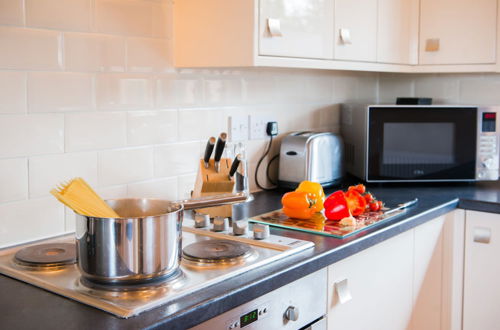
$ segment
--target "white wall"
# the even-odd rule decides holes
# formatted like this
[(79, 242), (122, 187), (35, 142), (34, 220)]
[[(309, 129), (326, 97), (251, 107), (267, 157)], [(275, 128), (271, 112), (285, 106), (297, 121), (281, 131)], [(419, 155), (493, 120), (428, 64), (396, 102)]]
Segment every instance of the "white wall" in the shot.
[[(0, 247), (70, 231), (74, 228), (73, 215), (49, 194), (50, 189), (65, 179), (81, 175), (105, 198), (132, 196), (182, 198), (192, 189), (198, 158), (207, 138), (226, 129), (227, 115), (241, 113), (248, 114), (269, 113), (278, 119), (281, 132), (303, 129), (338, 130), (338, 110), (333, 104), (354, 100), (372, 102), (377, 94), (377, 74), (302, 70), (266, 69), (237, 69), (175, 70), (171, 62), (172, 48), (171, 0), (0, 0)], [(249, 141), (250, 166), (253, 170), (266, 141)]]

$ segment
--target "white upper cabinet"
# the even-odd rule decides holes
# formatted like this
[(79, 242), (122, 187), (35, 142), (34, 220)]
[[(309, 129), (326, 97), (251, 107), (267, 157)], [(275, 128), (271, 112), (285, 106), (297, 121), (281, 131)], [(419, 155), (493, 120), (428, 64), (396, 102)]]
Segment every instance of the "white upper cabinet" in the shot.
[(334, 55), (335, 59), (344, 60), (376, 62), (377, 28), (377, 0), (335, 0), (335, 51)]
[(487, 64), (496, 62), (496, 40), (497, 18), (497, 0), (421, 0), (420, 11), (420, 64)]
[(407, 64), (417, 64), (418, 37), (418, 1), (414, 0), (378, 0), (378, 13), (377, 17), (378, 21), (377, 36), (377, 62), (384, 63)]
[(259, 17), (259, 54), (262, 55), (292, 57), (324, 59), (333, 59), (333, 0), (304, 1), (288, 0), (260, 0)]

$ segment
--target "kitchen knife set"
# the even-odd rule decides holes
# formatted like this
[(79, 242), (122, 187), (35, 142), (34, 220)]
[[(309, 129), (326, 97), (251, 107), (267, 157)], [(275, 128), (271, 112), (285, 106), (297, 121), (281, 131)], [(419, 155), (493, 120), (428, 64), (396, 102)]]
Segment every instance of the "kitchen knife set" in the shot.
[[(208, 169), (210, 166), (210, 159), (215, 147), (214, 160), (214, 168), (216, 172), (220, 172), (220, 161), (222, 157), (226, 144), (227, 134), (223, 132), (219, 136), (216, 141), (216, 137), (210, 137), (207, 142), (203, 159), (205, 168)], [(229, 180), (233, 177), (236, 172), (241, 161), (241, 157), (238, 153), (235, 157), (232, 163), (228, 176)]]

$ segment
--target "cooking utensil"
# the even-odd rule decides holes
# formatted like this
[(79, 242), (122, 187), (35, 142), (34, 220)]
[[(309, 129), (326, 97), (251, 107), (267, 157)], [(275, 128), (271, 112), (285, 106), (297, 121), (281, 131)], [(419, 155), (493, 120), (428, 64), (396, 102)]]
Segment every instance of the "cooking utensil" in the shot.
[(122, 218), (110, 218), (92, 217), (77, 213), (76, 220), (76, 237), (78, 261), (78, 267), (84, 279), (98, 284), (129, 284), (146, 283), (167, 277), (177, 272), (179, 268), (182, 248), (181, 243), (183, 211), (187, 209), (191, 209), (243, 202), (247, 199), (247, 194), (228, 194), (173, 202), (159, 199), (135, 199), (131, 198), (110, 200), (106, 201)]
[(220, 160), (222, 156), (225, 147), (227, 135), (226, 133), (221, 133), (218, 139), (217, 140), (215, 148), (214, 161), (214, 165), (216, 172), (219, 172), (220, 168)]
[(208, 141), (205, 149), (204, 158), (204, 162), (205, 168), (209, 168), (209, 161), (215, 145), (216, 140), (215, 137), (210, 137)]
[(239, 154), (237, 155), (236, 155), (232, 163), (228, 176), (228, 177), (230, 181), (236, 172), (241, 162), (241, 155)]
[(399, 210), (410, 207), (418, 202), (418, 198), (415, 198), (415, 199), (405, 203), (399, 204), (398, 205), (398, 206), (394, 208), (384, 212), (385, 215), (387, 215)]

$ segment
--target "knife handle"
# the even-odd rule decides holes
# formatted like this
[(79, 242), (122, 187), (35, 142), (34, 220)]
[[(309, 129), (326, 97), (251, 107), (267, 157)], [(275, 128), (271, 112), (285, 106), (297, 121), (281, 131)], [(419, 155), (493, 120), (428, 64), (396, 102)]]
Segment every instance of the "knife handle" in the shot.
[(209, 161), (215, 145), (216, 140), (215, 137), (210, 137), (207, 143), (205, 150), (204, 158), (205, 168), (208, 168), (209, 164)]
[(215, 148), (214, 160), (217, 168), (217, 162), (218, 164), (222, 156), (225, 146), (227, 135), (226, 133), (221, 133), (216, 143)]
[(237, 170), (241, 161), (241, 157), (239, 153), (234, 159), (229, 172), (229, 179), (231, 179), (233, 177)]

